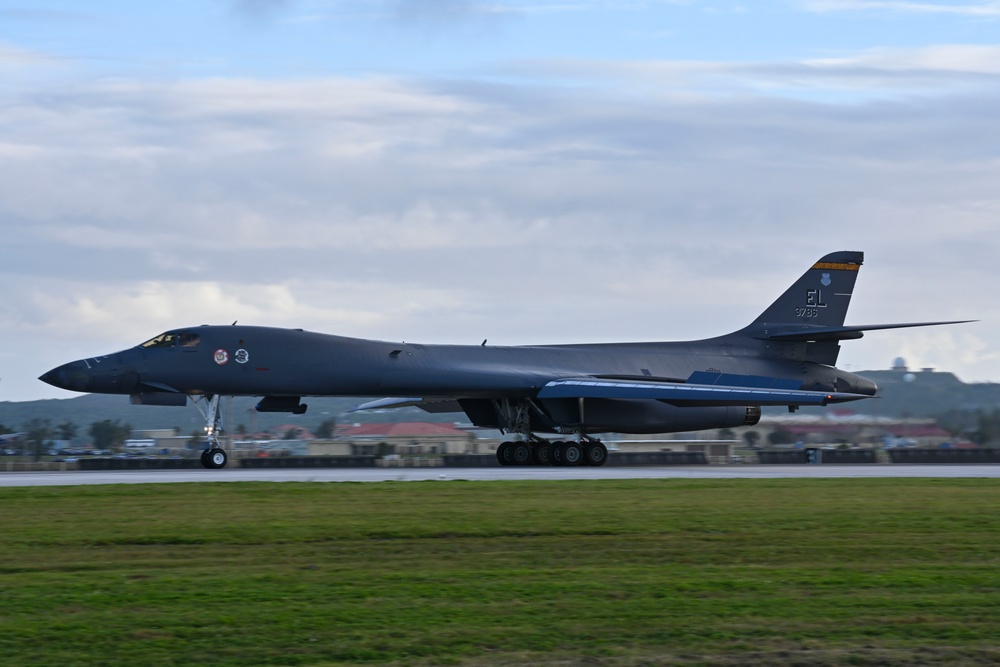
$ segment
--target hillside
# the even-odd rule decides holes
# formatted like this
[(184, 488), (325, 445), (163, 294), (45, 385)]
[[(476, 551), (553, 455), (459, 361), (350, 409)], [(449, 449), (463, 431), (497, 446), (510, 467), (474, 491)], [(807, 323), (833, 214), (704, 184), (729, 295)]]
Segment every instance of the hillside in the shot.
[(880, 389), (878, 399), (862, 402), (866, 405), (854, 404), (857, 412), (890, 417), (936, 417), (952, 410), (984, 410), (991, 411), (1000, 407), (1000, 383), (964, 383), (952, 373), (923, 371), (908, 373), (886, 370), (882, 371), (868, 371), (859, 373), (876, 381)]

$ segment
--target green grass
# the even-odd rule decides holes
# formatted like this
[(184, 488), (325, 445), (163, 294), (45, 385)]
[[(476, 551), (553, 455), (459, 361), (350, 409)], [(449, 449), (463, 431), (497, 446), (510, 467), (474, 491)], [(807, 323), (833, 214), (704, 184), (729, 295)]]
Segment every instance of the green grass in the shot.
[(146, 485), (1, 489), (3, 528), (0, 537), (0, 665), (330, 665), (343, 664), (759, 665), (996, 664), (1000, 657), (1000, 486), (991, 480), (923, 480), (805, 480), (494, 482)]

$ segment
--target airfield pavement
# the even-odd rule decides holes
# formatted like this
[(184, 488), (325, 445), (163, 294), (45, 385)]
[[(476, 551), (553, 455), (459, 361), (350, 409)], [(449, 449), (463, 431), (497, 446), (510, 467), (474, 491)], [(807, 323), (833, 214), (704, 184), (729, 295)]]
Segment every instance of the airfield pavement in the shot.
[(425, 481), (467, 480), (472, 481), (528, 480), (635, 479), (763, 479), (801, 478), (824, 479), (863, 478), (1000, 478), (1000, 465), (732, 465), (726, 466), (654, 467), (552, 468), (519, 467), (505, 468), (479, 468), (259, 469), (124, 471), (88, 471), (0, 473), (0, 487), (212, 482), (344, 482)]

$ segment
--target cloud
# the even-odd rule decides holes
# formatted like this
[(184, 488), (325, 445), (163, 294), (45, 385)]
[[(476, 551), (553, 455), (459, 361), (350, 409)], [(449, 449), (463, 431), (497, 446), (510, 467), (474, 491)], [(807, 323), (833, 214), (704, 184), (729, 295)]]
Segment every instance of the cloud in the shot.
[(447, 24), (483, 17), (515, 16), (574, 13), (599, 9), (604, 9), (632, 11), (635, 7), (623, 2), (616, 6), (592, 1), (572, 2), (533, 2), (501, 1), (485, 2), (478, 0), (387, 0), (389, 6), (397, 18), (406, 21)]
[(957, 89), (982, 90), (1000, 75), (1000, 45), (943, 44), (911, 49), (873, 48), (836, 57), (813, 58), (784, 62), (666, 61), (603, 61), (565, 60), (525, 61), (510, 66), (510, 71), (520, 76), (546, 76), (585, 85), (598, 81), (604, 86), (649, 96), (670, 97), (680, 101), (710, 98), (729, 98), (735, 95), (788, 98), (838, 104), (856, 104), (875, 100), (904, 99), (914, 95), (953, 94)]
[(3, 42), (0, 42), (0, 68), (5, 69), (30, 65), (50, 64), (58, 59), (48, 55), (21, 48), (15, 45)]
[(257, 19), (269, 18), (275, 14), (291, 8), (295, 4), (295, 0), (232, 0), (232, 8), (235, 13), (246, 18)]
[(403, 21), (414, 21), (438, 23), (465, 20), (481, 12), (483, 8), (480, 4), (469, 0), (397, 0), (391, 5), (397, 18)]
[[(337, 20), (344, 17), (358, 18), (363, 17), (383, 22), (392, 22), (402, 27), (426, 29), (443, 29), (516, 14), (545, 12), (545, 7), (523, 7), (501, 2), (488, 3), (469, 0), (348, 0), (344, 2), (307, 6), (309, 13), (290, 19), (291, 23)], [(286, 12), (300, 5), (296, 0), (233, 0), (232, 9), (238, 15), (252, 19), (269, 18), (281, 12)], [(552, 11), (561, 11), (558, 7)]]
[(908, 13), (932, 15), (948, 14), (973, 17), (1000, 17), (1000, 3), (996, 2), (961, 3), (919, 2), (884, 0), (812, 0), (804, 3), (805, 9), (816, 12), (871, 11), (887, 11), (899, 13)]
[[(0, 359), (0, 400), (29, 397), (45, 390), (34, 377), (63, 361), (137, 343), (168, 327), (236, 321), (394, 340), (521, 343), (699, 338), (746, 325), (817, 257), (837, 249), (864, 249), (868, 256), (850, 319), (855, 323), (977, 318), (985, 322), (941, 340), (873, 335), (845, 347), (844, 360), (857, 368), (885, 367), (907, 339), (911, 364), (944, 367), (967, 379), (1000, 379), (1000, 364), (987, 343), (998, 335), (996, 307), (977, 286), (992, 285), (1000, 200), (1000, 94), (980, 52), (953, 58), (921, 51), (867, 53), (819, 64), (624, 63), (583, 78), (591, 63), (544, 63), (527, 78), (498, 83), (364, 77), (297, 80), (223, 79), (164, 82), (106, 81), (0, 90), (0, 126), (19, 128), (0, 140), (0, 219), (5, 220), (0, 272), (5, 288), (0, 320), (6, 348), (30, 352)], [(935, 94), (832, 104), (800, 99), (757, 85), (765, 75), (778, 89), (835, 82), (892, 79), (900, 65)], [(941, 86), (935, 77), (947, 68), (969, 79), (962, 90)], [(713, 75), (716, 83), (708, 90), (693, 70)], [(571, 70), (584, 85), (564, 83)]]
[(872, 70), (883, 70), (889, 72), (914, 71), (938, 73), (979, 75), (983, 74), (996, 75), (1000, 74), (1000, 45), (935, 45), (926, 47), (909, 49), (889, 49), (885, 48), (871, 49), (846, 57), (808, 60), (807, 64), (822, 68), (843, 68), (862, 67)]
[(18, 21), (48, 23), (59, 24), (92, 22), (96, 20), (94, 16), (84, 13), (44, 9), (13, 8), (0, 10), (0, 19), (8, 21)]
[(438, 37), (442, 35), (469, 34), (480, 35), (491, 34), (512, 20), (534, 13), (538, 13), (537, 9), (519, 6), (515, 3), (494, 2), (490, 3), (473, 0), (386, 0), (383, 6), (383, 15), (386, 21), (405, 34), (418, 35), (425, 37)]

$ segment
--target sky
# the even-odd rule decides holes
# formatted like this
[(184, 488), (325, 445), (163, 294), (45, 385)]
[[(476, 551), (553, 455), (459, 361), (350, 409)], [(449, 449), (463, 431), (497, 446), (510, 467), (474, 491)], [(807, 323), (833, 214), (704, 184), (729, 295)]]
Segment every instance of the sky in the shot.
[(167, 329), (206, 323), (278, 326), (394, 341), (501, 345), (698, 339), (728, 333), (751, 322), (820, 256), (842, 249), (865, 253), (847, 324), (976, 319), (976, 324), (872, 333), (843, 345), (839, 365), (849, 370), (886, 369), (900, 356), (910, 365), (953, 372), (967, 382), (1000, 381), (1000, 301), (993, 292), (1000, 249), (1000, 2), (912, 0), (620, 0), (87, 0), (0, 0), (0, 402), (73, 396), (36, 379), (60, 363), (131, 347)]

